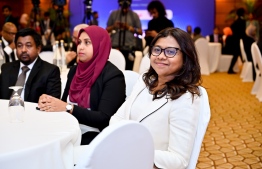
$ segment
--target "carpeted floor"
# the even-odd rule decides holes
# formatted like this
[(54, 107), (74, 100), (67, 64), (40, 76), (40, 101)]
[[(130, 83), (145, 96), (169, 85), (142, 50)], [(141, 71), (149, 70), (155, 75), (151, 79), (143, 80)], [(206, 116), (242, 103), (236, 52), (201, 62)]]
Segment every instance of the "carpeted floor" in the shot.
[(262, 169), (262, 102), (259, 102), (254, 95), (251, 95), (251, 90), (254, 82), (242, 82), (239, 74), (229, 75), (226, 73), (214, 73), (210, 75), (202, 77), (204, 86), (208, 92), (211, 110), (211, 118), (202, 146), (197, 166), (198, 169)]

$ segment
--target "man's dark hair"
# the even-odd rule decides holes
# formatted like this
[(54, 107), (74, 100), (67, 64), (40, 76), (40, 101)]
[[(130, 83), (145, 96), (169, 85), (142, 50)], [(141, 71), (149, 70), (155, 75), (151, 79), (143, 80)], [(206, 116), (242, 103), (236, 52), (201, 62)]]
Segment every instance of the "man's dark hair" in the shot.
[(34, 40), (37, 47), (40, 47), (38, 46), (42, 47), (42, 42), (41, 35), (37, 33), (34, 29), (30, 28), (24, 28), (26, 29), (22, 29), (17, 32), (15, 36), (15, 44), (17, 44), (17, 41), (19, 37), (32, 36), (32, 37)]
[(196, 34), (200, 34), (201, 32), (201, 28), (199, 27), (195, 27), (194, 30), (195, 35)]
[(157, 0), (154, 0), (152, 1), (148, 4), (147, 9), (149, 11), (155, 9), (158, 11), (159, 15), (159, 17), (163, 17), (167, 15), (166, 14), (165, 8), (162, 2)]
[(2, 7), (2, 11), (5, 11), (3, 10), (7, 8), (9, 11), (12, 11), (12, 9), (9, 5), (5, 5)]
[(236, 13), (238, 17), (244, 16), (245, 12), (245, 9), (244, 8), (241, 8), (237, 9)]

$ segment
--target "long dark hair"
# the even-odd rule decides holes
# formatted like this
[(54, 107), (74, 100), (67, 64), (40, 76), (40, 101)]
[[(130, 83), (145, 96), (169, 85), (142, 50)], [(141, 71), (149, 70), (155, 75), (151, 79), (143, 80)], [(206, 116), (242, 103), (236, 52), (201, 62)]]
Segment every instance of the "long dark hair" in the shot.
[[(200, 96), (200, 92), (198, 88), (202, 83), (201, 76), (200, 67), (196, 50), (192, 39), (188, 33), (178, 28), (166, 28), (158, 33), (158, 34), (154, 39), (151, 44), (149, 48), (149, 58), (151, 55), (151, 50), (154, 45), (158, 40), (158, 39), (166, 37), (171, 36), (176, 39), (180, 47), (180, 51), (182, 52), (183, 56), (183, 65), (181, 69), (177, 74), (173, 80), (166, 82), (166, 86), (162, 89), (155, 92), (153, 100), (161, 98), (168, 94), (170, 96), (171, 100), (175, 100), (188, 91), (191, 93), (193, 98), (195, 94)], [(149, 69), (143, 76), (143, 79), (146, 85), (151, 92), (158, 84), (158, 75), (151, 65)]]

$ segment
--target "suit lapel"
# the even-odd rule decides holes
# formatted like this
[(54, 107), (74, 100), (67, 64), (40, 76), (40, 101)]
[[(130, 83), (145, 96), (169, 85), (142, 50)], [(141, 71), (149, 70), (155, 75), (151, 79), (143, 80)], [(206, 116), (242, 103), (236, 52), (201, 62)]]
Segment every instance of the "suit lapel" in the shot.
[[(154, 113), (163, 106), (167, 103), (167, 101), (166, 97), (162, 97), (164, 98), (158, 99), (156, 100), (151, 103), (150, 106), (146, 107), (148, 108), (144, 110), (146, 111), (140, 114), (142, 115), (136, 120), (140, 122), (149, 116)], [(141, 82), (137, 89), (132, 92), (136, 92), (130, 96), (129, 100), (129, 104), (127, 104), (126, 111), (127, 112), (129, 112), (125, 114), (129, 117), (126, 117), (126, 119), (130, 119), (131, 108), (134, 102), (137, 97), (143, 90), (147, 90), (146, 86), (145, 86), (144, 82)]]
[(25, 101), (28, 97), (30, 89), (31, 89), (32, 81), (39, 71), (41, 67), (42, 63), (42, 59), (41, 61), (40, 57), (38, 57), (37, 60), (34, 65), (32, 69), (26, 82), (24, 94), (24, 99)]

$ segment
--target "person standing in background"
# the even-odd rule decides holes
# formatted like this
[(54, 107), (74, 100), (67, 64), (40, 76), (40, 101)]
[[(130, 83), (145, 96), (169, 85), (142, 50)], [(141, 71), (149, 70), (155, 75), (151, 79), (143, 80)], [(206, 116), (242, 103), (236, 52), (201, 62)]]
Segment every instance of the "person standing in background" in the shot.
[(92, 14), (92, 20), (91, 20), (89, 25), (98, 25), (96, 26), (100, 25), (98, 23), (98, 18), (99, 16), (97, 11), (94, 11)]
[(165, 7), (162, 2), (157, 0), (153, 0), (148, 4), (147, 9), (150, 15), (150, 16), (154, 17), (148, 23), (148, 28), (145, 32), (146, 47), (147, 45), (148, 47), (151, 43), (154, 37), (156, 37), (158, 33), (159, 32), (164, 29), (168, 27), (174, 27), (174, 25), (172, 21), (166, 18), (166, 11)]
[(132, 0), (118, 0), (118, 2), (120, 9), (111, 12), (107, 22), (107, 27), (106, 29), (111, 35), (112, 48), (119, 49), (124, 56), (126, 61), (126, 70), (132, 70), (133, 68), (134, 59), (129, 56), (133, 51), (134, 48), (136, 44), (135, 42), (135, 38), (134, 34), (141, 35), (142, 35), (141, 22), (138, 16), (135, 12), (131, 10), (131, 6)]
[(235, 71), (234, 73), (233, 68), (235, 64), (237, 61), (238, 56), (241, 56), (240, 47), (240, 39), (243, 39), (244, 36), (246, 36), (245, 33), (246, 26), (246, 22), (244, 18), (245, 11), (244, 8), (239, 8), (237, 11), (237, 19), (232, 23), (231, 27), (233, 34), (234, 44), (236, 44), (235, 47), (233, 57), (231, 61), (230, 68), (229, 66), (228, 74), (235, 74)]
[(3, 26), (1, 34), (2, 34), (1, 41), (2, 39), (2, 46), (4, 54), (5, 59), (5, 63), (7, 63), (15, 61), (16, 59), (14, 51), (15, 47), (14, 38), (15, 40), (15, 35), (17, 32), (17, 28), (14, 24), (10, 22), (6, 22)]

